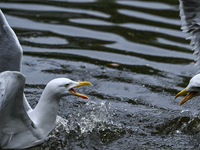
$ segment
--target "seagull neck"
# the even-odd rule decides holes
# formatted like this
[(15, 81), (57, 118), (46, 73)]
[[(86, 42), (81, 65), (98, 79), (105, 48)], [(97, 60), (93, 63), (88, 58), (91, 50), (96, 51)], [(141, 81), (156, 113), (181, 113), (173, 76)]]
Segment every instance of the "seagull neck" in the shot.
[(30, 113), (30, 117), (36, 125), (37, 126), (41, 129), (42, 129), (43, 134), (48, 135), (50, 131), (54, 128), (55, 123), (58, 109), (59, 105), (60, 97), (59, 97), (52, 93), (48, 91), (48, 87), (46, 87), (43, 92), (39, 101), (34, 110)]

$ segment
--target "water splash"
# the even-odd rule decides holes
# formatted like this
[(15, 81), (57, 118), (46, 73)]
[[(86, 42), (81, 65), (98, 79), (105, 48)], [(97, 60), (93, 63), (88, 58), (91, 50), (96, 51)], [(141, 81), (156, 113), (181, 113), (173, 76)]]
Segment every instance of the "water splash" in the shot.
[(68, 117), (69, 125), (69, 129), (72, 130), (79, 130), (81, 134), (85, 134), (89, 132), (93, 132), (91, 131), (96, 128), (97, 129), (99, 130), (104, 129), (106, 124), (113, 124), (112, 118), (109, 113), (108, 110), (108, 102), (104, 102), (98, 103), (91, 101), (87, 103), (85, 103), (87, 104), (78, 109), (70, 115)]
[(88, 149), (88, 145), (96, 145), (98, 149), (99, 148), (101, 147), (101, 143), (106, 143), (110, 141), (114, 140), (122, 136), (127, 131), (124, 131), (122, 125), (118, 123), (114, 123), (113, 119), (111, 113), (112, 115), (108, 102), (102, 102), (98, 103), (91, 101), (90, 101), (85, 104), (86, 105), (80, 106), (71, 114), (65, 119), (59, 116), (57, 117), (56, 121), (56, 125), (54, 129), (50, 134), (47, 140), (42, 146), (44, 148), (54, 148), (54, 146), (57, 150), (59, 146), (60, 149), (74, 149), (74, 146), (77, 145), (84, 147), (84, 144)]

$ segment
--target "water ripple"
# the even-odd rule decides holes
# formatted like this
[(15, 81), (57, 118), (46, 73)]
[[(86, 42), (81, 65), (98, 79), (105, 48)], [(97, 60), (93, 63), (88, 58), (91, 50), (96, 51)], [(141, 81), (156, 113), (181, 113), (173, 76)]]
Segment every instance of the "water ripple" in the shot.
[[(198, 137), (199, 133), (199, 104), (198, 100), (194, 101), (189, 101), (186, 105), (179, 107), (179, 100), (174, 100), (174, 95), (186, 86), (190, 78), (197, 72), (197, 68), (193, 64), (194, 57), (190, 49), (189, 42), (185, 40), (187, 34), (181, 32), (180, 27), (181, 24), (179, 14), (178, 5), (178, 1), (169, 0), (164, 2), (159, 2), (155, 0), (148, 1), (142, 0), (138, 1), (126, 0), (53, 0), (47, 1), (31, 0), (27, 1), (15, 0), (0, 2), (0, 7), (5, 14), (9, 23), (16, 33), (23, 48), (24, 52), (22, 71), (26, 78), (26, 83), (25, 94), (34, 108), (44, 87), (51, 79), (59, 77), (67, 77), (74, 80), (90, 81), (94, 87), (85, 87), (79, 91), (89, 96), (90, 101), (83, 100), (76, 97), (70, 96), (61, 100), (58, 114), (62, 117), (61, 122), (66, 128), (59, 127), (54, 130), (53, 134), (47, 142), (36, 148), (43, 149), (151, 149), (199, 149)], [(187, 109), (191, 109), (190, 113), (181, 113)]]

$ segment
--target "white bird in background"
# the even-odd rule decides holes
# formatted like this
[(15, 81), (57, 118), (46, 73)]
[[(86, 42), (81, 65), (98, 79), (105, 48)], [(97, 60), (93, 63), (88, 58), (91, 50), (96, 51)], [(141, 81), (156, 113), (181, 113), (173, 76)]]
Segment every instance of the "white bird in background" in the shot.
[(88, 97), (79, 93), (75, 92), (74, 88), (86, 85), (91, 85), (91, 82), (76, 82), (66, 78), (58, 78), (51, 81), (47, 84), (44, 90), (38, 103), (34, 109), (31, 108), (29, 104), (24, 95), (25, 76), (20, 73), (21, 69), (22, 55), (22, 49), (18, 40), (14, 32), (10, 27), (5, 18), (1, 10), (0, 11), (0, 75), (0, 148), (7, 149), (21, 149), (31, 147), (42, 143), (54, 127), (58, 110), (60, 98), (64, 96), (73, 95), (88, 99)]
[[(182, 29), (183, 32), (190, 32), (190, 35), (188, 39), (192, 40), (190, 44), (193, 46), (194, 54), (198, 56), (197, 57), (196, 60), (195, 58), (196, 64), (200, 64), (200, 1), (198, 0), (179, 0), (180, 4), (179, 6), (180, 10), (180, 14), (182, 25), (181, 29)], [(186, 88), (177, 94), (175, 97), (176, 98), (183, 95), (187, 94), (180, 104), (181, 105), (186, 102), (186, 101), (199, 94), (200, 92), (200, 74), (197, 74), (192, 78)]]

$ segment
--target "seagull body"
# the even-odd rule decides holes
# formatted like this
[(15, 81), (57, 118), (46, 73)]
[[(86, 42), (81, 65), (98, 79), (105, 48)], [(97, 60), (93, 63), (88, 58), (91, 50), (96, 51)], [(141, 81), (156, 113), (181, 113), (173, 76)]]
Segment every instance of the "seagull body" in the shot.
[(49, 82), (45, 88), (37, 105), (33, 110), (26, 111), (24, 107), (23, 100), (24, 96), (23, 91), (24, 93), (25, 77), (21, 73), (14, 71), (5, 71), (0, 74), (0, 96), (1, 94), (0, 101), (0, 144), (1, 148), (12, 149), (16, 148), (18, 149), (30, 147), (42, 143), (54, 127), (56, 119), (59, 103), (61, 97), (71, 95), (71, 93), (75, 94), (75, 95), (83, 98), (88, 99), (87, 97), (81, 94), (75, 92), (73, 88), (85, 85), (90, 85), (90, 82), (76, 82), (66, 78), (58, 78), (53, 80)]
[(10, 27), (5, 18), (1, 10), (0, 11), (0, 76), (0, 148), (7, 149), (22, 149), (34, 146), (44, 142), (48, 135), (52, 130), (54, 128), (60, 99), (64, 96), (73, 95), (86, 99), (89, 97), (78, 93), (72, 88), (88, 85), (92, 84), (88, 82), (78, 82), (65, 78), (58, 78), (50, 81), (46, 86), (44, 90), (38, 103), (34, 109), (31, 108), (24, 94), (25, 79), (24, 75), (20, 73), (21, 69), (22, 55), (22, 49), (16, 36), (14, 32)]
[[(186, 38), (191, 40), (191, 43), (189, 44), (193, 46), (194, 54), (198, 56), (196, 58), (195, 60), (198, 65), (200, 64), (200, 1), (198, 0), (179, 0), (180, 4), (179, 7), (182, 26), (181, 28), (183, 32), (190, 32), (190, 34), (188, 38)], [(183, 90), (178, 93), (175, 97), (176, 98), (178, 97), (186, 94), (185, 98), (181, 101), (180, 106), (188, 100), (197, 95), (199, 95), (200, 91), (200, 74), (197, 74), (191, 79), (187, 87)]]

